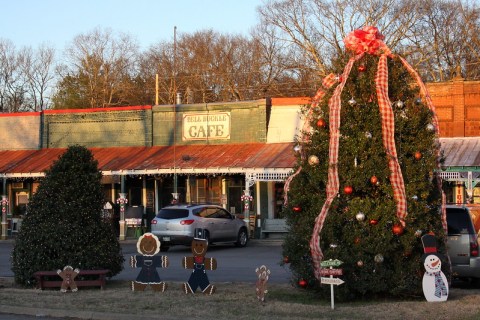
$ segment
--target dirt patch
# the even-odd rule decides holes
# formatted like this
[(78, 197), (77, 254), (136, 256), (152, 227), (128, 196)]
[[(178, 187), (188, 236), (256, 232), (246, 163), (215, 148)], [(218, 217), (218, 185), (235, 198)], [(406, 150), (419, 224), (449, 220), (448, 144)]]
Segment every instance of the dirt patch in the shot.
[(181, 283), (168, 283), (169, 287), (164, 293), (153, 292), (150, 288), (143, 292), (131, 292), (129, 281), (109, 281), (106, 290), (80, 288), (78, 292), (62, 293), (57, 289), (43, 290), (19, 288), (8, 282), (0, 289), (0, 305), (32, 308), (40, 310), (51, 309), (58, 311), (77, 311), (96, 313), (106, 313), (123, 318), (134, 315), (146, 318), (179, 319), (251, 319), (386, 319), (390, 320), (417, 319), (448, 319), (471, 320), (480, 318), (480, 290), (469, 288), (452, 288), (448, 301), (441, 303), (429, 303), (422, 299), (411, 301), (367, 301), (347, 303), (335, 303), (335, 310), (331, 309), (330, 301), (320, 300), (307, 291), (287, 285), (273, 284), (268, 286), (269, 291), (266, 296), (266, 302), (262, 303), (257, 300), (255, 292), (255, 285), (251, 283), (217, 283), (217, 292), (209, 297), (198, 292), (194, 295), (185, 295), (181, 289)]

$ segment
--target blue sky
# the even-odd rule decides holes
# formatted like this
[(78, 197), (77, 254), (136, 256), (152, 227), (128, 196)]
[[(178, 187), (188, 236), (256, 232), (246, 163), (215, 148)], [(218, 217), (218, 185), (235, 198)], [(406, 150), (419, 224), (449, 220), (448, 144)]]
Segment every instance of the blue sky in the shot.
[(258, 20), (257, 7), (262, 5), (263, 0), (83, 0), (0, 0), (0, 6), (2, 13), (0, 20), (0, 38), (11, 40), (17, 47), (30, 46), (34, 48), (43, 43), (50, 45), (59, 50), (63, 50), (73, 39), (77, 35), (90, 32), (95, 28), (109, 28), (113, 31), (127, 33), (137, 39), (142, 48), (146, 48), (151, 45), (160, 41), (169, 41), (173, 40), (174, 27), (177, 26), (177, 34), (194, 32), (209, 29), (222, 33), (248, 35), (249, 31), (255, 26)]

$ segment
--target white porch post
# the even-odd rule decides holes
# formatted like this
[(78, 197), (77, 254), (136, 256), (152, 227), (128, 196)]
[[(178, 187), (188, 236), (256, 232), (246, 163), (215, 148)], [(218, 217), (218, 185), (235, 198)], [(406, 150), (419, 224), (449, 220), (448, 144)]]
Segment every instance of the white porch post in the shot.
[(126, 193), (119, 193), (119, 197), (116, 202), (120, 205), (120, 219), (119, 223), (120, 229), (119, 236), (119, 240), (125, 240), (126, 236), (125, 219), (125, 211), (126, 203), (128, 203), (128, 201), (126, 198)]
[(8, 206), (9, 202), (6, 195), (2, 195), (2, 198), (0, 202), (1, 204), (2, 216), (2, 220), (1, 224), (2, 228), (2, 233), (1, 238), (2, 240), (6, 240), (7, 239), (7, 235), (8, 225), (7, 216)]

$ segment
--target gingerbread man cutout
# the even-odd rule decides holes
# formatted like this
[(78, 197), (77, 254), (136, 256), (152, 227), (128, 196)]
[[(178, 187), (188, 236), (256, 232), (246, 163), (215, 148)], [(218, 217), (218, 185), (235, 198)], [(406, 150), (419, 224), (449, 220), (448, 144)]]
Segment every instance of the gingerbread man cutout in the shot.
[(63, 281), (62, 282), (60, 291), (65, 293), (70, 288), (72, 292), (74, 292), (78, 291), (78, 288), (74, 280), (75, 278), (79, 273), (80, 272), (78, 268), (74, 269), (70, 266), (65, 266), (63, 270), (63, 271), (59, 269), (57, 270), (57, 274), (61, 277)]
[(217, 270), (217, 262), (215, 258), (206, 258), (205, 255), (208, 248), (208, 242), (204, 239), (196, 238), (192, 241), (191, 250), (194, 257), (184, 257), (182, 264), (183, 268), (188, 269), (193, 269), (188, 281), (182, 285), (183, 291), (187, 294), (194, 294), (199, 286), (203, 293), (211, 295), (215, 292), (216, 288), (215, 286), (210, 284), (206, 271), (207, 270)]
[(256, 273), (258, 278), (256, 284), (256, 291), (257, 297), (259, 301), (264, 302), (265, 300), (265, 296), (268, 292), (267, 287), (267, 282), (269, 278), (270, 272), (270, 270), (264, 265), (260, 266), (262, 267), (256, 268)]
[(168, 257), (166, 256), (155, 256), (160, 250), (161, 245), (158, 237), (151, 233), (146, 233), (140, 237), (137, 242), (137, 250), (141, 255), (131, 256), (130, 262), (131, 268), (142, 267), (135, 281), (132, 281), (132, 291), (144, 291), (149, 284), (155, 291), (165, 292), (167, 286), (165, 282), (161, 281), (159, 274), (156, 269), (157, 267), (167, 268), (169, 264)]

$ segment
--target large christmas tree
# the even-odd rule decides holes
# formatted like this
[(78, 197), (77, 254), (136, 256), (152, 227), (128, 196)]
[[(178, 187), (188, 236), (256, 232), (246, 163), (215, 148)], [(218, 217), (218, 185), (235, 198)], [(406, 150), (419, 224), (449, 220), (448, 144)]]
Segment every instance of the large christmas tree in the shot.
[[(442, 201), (441, 181), (437, 175), (437, 169), (441, 163), (438, 139), (438, 126), (433, 106), (424, 86), (417, 74), (402, 57), (392, 54), (382, 41), (383, 37), (375, 27), (366, 27), (350, 34), (345, 40), (346, 48), (352, 52), (351, 59), (337, 64), (343, 68), (325, 78), (311, 105), (305, 108), (306, 125), (296, 147), (298, 161), (296, 171), (286, 182), (286, 213), (290, 231), (284, 242), (284, 254), (297, 282), (330, 296), (330, 285), (320, 285), (321, 261), (338, 258), (342, 263), (344, 284), (335, 288), (337, 298), (344, 299), (377, 296), (422, 296), (422, 278), (425, 270), (421, 258), (423, 251), (421, 236), (427, 233), (435, 234), (440, 252), (445, 250), (445, 219)], [(444, 260), (444, 272), (449, 275), (449, 262)]]

